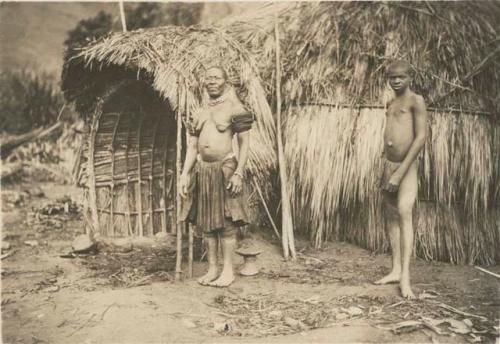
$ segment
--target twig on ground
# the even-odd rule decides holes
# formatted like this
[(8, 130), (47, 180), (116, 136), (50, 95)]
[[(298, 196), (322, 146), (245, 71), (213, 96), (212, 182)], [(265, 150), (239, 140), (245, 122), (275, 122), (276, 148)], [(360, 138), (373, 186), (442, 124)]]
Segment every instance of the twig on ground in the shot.
[(486, 317), (473, 314), (462, 311), (450, 306), (443, 303), (440, 303), (438, 306), (442, 308), (446, 309), (457, 314), (463, 315), (464, 316), (477, 318), (482, 320), (483, 321), (487, 321), (488, 319)]
[(400, 305), (405, 303), (406, 301), (403, 300), (403, 301), (398, 302), (390, 305), (385, 308), (391, 308), (396, 307)]
[(490, 275), (500, 279), (500, 275), (497, 274), (480, 267), (476, 266), (474, 266), (474, 268)]
[(90, 323), (96, 314), (94, 313), (85, 323), (80, 326), (70, 334), (67, 336), (71, 336), (73, 335), (77, 332), (82, 329), (88, 324)]
[(110, 308), (116, 304), (117, 303), (113, 303), (111, 304), (107, 307), (106, 308), (101, 315), (100, 320), (102, 321), (105, 315)]
[(1, 261), (2, 260), (12, 255), (17, 251), (14, 250), (12, 250), (10, 251), (5, 254), (1, 255), (0, 259), (1, 257)]

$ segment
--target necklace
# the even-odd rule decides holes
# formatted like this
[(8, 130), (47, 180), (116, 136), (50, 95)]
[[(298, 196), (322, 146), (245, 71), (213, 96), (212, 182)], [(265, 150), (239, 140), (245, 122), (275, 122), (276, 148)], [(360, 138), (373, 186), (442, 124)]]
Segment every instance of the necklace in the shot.
[(223, 103), (227, 98), (227, 92), (219, 97), (214, 99), (209, 99), (208, 101), (208, 105), (210, 106), (214, 106)]

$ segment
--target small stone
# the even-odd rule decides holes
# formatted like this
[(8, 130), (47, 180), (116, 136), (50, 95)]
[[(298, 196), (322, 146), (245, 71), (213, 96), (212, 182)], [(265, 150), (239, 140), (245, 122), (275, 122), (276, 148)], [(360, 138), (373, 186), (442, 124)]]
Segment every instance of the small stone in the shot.
[(59, 286), (52, 286), (47, 288), (46, 287), (45, 291), (50, 292), (55, 292), (59, 291), (60, 287), (59, 289)]
[(133, 251), (133, 246), (130, 242), (128, 245), (125, 245), (119, 248), (119, 252), (123, 253), (127, 253)]
[(293, 328), (298, 327), (300, 323), (300, 321), (290, 317), (285, 317), (284, 320), (285, 324)]
[(219, 332), (227, 332), (231, 331), (232, 328), (231, 325), (225, 322), (216, 322), (218, 323), (214, 323), (214, 329)]
[(73, 252), (78, 253), (86, 253), (94, 249), (96, 244), (88, 235), (84, 234), (78, 236), (73, 240), (72, 245)]
[(362, 315), (363, 313), (363, 312), (360, 308), (352, 306), (348, 308), (347, 311), (349, 314), (349, 315), (353, 316)]
[(471, 320), (469, 319), (465, 319), (463, 320), (462, 320), (464, 324), (465, 324), (469, 327), (473, 327), (473, 324)]
[(38, 246), (39, 244), (37, 240), (26, 240), (28, 241), (24, 241), (24, 245), (25, 244), (32, 247)]
[(274, 310), (269, 313), (269, 316), (273, 318), (274, 319), (281, 319), (283, 315), (283, 312), (279, 310)]

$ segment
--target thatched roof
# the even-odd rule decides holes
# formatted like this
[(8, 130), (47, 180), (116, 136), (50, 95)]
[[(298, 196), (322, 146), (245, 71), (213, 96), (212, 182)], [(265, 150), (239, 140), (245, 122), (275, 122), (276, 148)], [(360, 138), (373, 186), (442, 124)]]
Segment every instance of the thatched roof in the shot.
[(495, 1), (423, 2), (336, 2), (306, 2), (269, 5), (254, 13), (228, 19), (225, 23), (227, 31), (240, 40), (254, 54), (259, 57), (264, 80), (269, 80), (269, 89), (273, 90), (274, 18), (278, 18), (282, 33), (284, 103), (289, 104), (338, 100), (343, 103), (370, 104), (379, 104), (387, 85), (384, 73), (389, 62), (394, 59), (407, 59), (415, 69), (414, 87), (433, 107), (500, 112), (500, 80), (500, 3)]
[(250, 150), (250, 168), (258, 177), (272, 169), (275, 163), (274, 152), (275, 128), (271, 111), (253, 58), (241, 44), (222, 30), (214, 27), (163, 27), (159, 28), (114, 34), (91, 44), (66, 62), (63, 74), (63, 89), (68, 100), (75, 102), (80, 112), (85, 113), (91, 112), (96, 101), (105, 89), (116, 80), (127, 78), (148, 80), (164, 99), (168, 100), (170, 106), (185, 119), (188, 126), (192, 115), (204, 100), (201, 79), (206, 68), (212, 66), (223, 66), (228, 73), (234, 89), (247, 108), (254, 113), (257, 119), (252, 135), (252, 144)]

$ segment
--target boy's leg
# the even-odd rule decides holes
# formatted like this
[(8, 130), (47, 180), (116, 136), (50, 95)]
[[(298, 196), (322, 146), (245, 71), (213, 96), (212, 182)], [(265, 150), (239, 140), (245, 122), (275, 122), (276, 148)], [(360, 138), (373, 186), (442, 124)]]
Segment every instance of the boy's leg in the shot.
[(400, 185), (398, 201), (398, 207), (400, 222), (401, 233), (402, 265), (400, 285), (401, 293), (403, 297), (411, 299), (415, 298), (410, 286), (410, 273), (409, 269), (413, 246), (414, 235), (412, 219), (413, 215), (413, 209), (416, 199), (418, 191), (417, 164), (413, 163)]
[(383, 205), (384, 209), (386, 230), (389, 236), (392, 255), (392, 271), (386, 276), (381, 279), (374, 282), (376, 284), (380, 284), (395, 283), (400, 281), (401, 273), (401, 265), (400, 226), (399, 215), (397, 207), (397, 193), (392, 195), (388, 194), (384, 195)]
[(225, 228), (222, 230), (221, 235), (222, 247), (224, 264), (223, 265), (223, 269), (219, 277), (214, 281), (208, 284), (212, 286), (223, 287), (229, 286), (234, 280), (234, 275), (232, 257), (236, 244), (236, 228), (232, 222), (228, 220), (225, 224)]
[(209, 234), (205, 234), (205, 238), (207, 243), (208, 248), (208, 252), (207, 252), (209, 268), (207, 273), (198, 279), (198, 282), (203, 285), (207, 285), (211, 282), (217, 278), (218, 272), (217, 263), (218, 241), (218, 235), (215, 233), (211, 233)]

